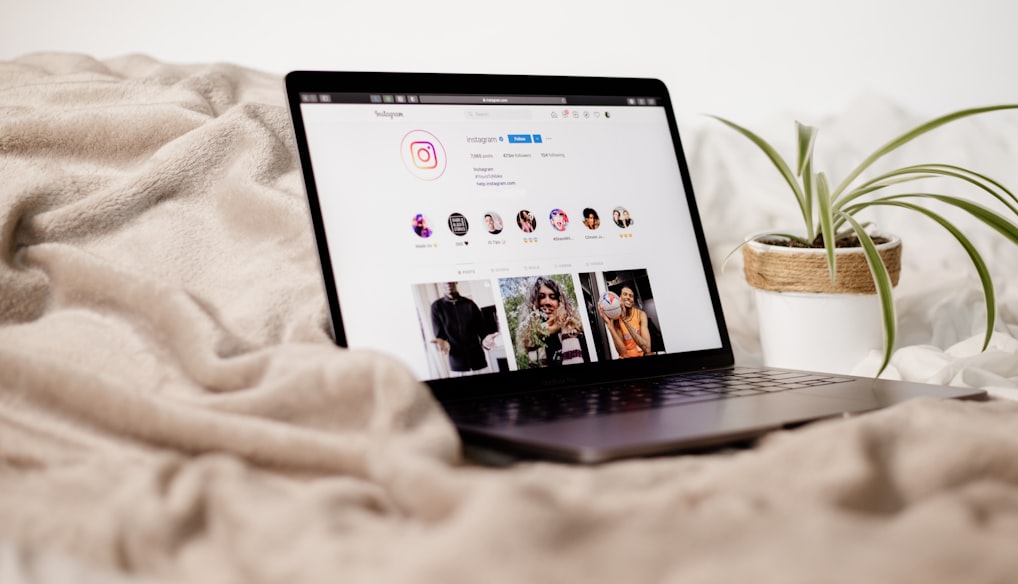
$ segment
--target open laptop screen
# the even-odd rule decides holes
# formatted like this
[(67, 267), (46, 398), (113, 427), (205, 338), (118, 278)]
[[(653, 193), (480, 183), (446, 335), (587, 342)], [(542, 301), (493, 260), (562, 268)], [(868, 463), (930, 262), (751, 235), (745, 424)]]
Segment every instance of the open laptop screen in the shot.
[(717, 349), (727, 344), (713, 286), (698, 239), (669, 122), (667, 94), (593, 95), (423, 92), (408, 86), (396, 93), (381, 83), (377, 91), (300, 91), (293, 95), (299, 142), (306, 139), (305, 167), (323, 262), (340, 343), (351, 347), (376, 349), (402, 358), (422, 380), (640, 359)]

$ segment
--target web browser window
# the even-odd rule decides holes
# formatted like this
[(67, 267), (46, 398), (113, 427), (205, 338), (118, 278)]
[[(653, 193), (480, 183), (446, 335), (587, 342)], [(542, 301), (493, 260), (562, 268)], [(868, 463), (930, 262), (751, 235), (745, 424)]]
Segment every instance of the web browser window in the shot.
[(722, 343), (700, 257), (665, 112), (652, 97), (590, 98), (576, 97), (301, 94), (301, 108), (348, 346), (377, 349), (403, 358), (422, 380), (660, 355), (721, 347)]

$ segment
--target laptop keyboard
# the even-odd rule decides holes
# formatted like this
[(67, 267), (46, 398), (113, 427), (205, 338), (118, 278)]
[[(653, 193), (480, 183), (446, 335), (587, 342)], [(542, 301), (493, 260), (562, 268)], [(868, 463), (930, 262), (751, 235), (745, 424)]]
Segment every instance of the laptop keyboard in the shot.
[(471, 400), (446, 404), (446, 408), (451, 418), (459, 424), (488, 427), (497, 426), (515, 426), (633, 411), (653, 409), (688, 403), (735, 398), (847, 382), (849, 378), (805, 372), (783, 371), (739, 367), (731, 369), (701, 372), (658, 378), (623, 382), (616, 384), (553, 390), (538, 393)]

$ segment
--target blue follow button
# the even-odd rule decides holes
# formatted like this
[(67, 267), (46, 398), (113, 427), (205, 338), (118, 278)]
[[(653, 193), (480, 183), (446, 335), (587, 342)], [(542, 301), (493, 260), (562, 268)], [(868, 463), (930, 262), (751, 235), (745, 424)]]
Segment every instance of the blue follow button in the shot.
[(507, 136), (509, 143), (543, 143), (543, 139), (541, 134), (511, 134)]

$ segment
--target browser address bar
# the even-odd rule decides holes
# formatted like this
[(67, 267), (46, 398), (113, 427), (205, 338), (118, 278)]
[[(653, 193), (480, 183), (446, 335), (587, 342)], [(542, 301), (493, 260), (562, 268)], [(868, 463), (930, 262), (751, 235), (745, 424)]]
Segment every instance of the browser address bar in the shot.
[(559, 105), (568, 103), (565, 97), (532, 96), (508, 96), (486, 95), (421, 95), (419, 99), (421, 104), (472, 104), (483, 105), (487, 104), (494, 105)]

